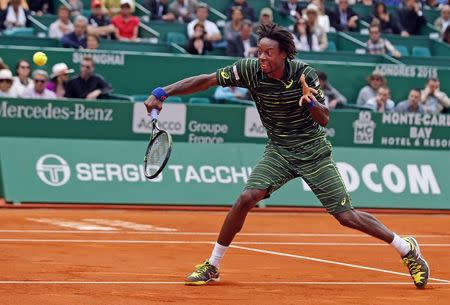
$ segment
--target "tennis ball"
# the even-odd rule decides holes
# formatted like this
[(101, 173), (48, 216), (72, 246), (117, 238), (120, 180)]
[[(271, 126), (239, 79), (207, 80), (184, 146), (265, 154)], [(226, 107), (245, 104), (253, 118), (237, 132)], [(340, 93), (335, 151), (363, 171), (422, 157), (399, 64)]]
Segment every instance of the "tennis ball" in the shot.
[(33, 61), (37, 66), (41, 66), (45, 65), (47, 61), (47, 57), (45, 53), (41, 52), (36, 52), (33, 56)]

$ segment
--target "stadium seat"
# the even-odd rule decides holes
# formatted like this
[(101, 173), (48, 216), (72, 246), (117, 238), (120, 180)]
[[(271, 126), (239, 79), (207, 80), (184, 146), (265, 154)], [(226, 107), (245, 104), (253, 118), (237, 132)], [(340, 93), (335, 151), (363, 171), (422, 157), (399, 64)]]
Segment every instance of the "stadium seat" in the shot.
[(431, 53), (429, 49), (427, 47), (423, 47), (415, 46), (412, 49), (412, 54), (413, 56), (422, 57), (431, 57)]
[(209, 104), (210, 102), (209, 98), (199, 97), (191, 97), (190, 99), (189, 97), (188, 104)]
[(167, 103), (183, 103), (183, 101), (181, 97), (175, 96), (171, 96), (169, 97), (164, 101)]
[(182, 46), (186, 45), (186, 44), (188, 40), (185, 34), (181, 33), (173, 32), (168, 32), (166, 37), (167, 41), (167, 42), (171, 43), (172, 42)]
[(394, 47), (397, 49), (402, 56), (408, 56), (410, 55), (407, 47), (403, 45), (395, 45)]
[(3, 31), (3, 34), (7, 36), (19, 36), (32, 37), (34, 34), (34, 29), (32, 28), (24, 28), (16, 27), (18, 28), (14, 28), (8, 29)]
[(336, 52), (337, 50), (337, 49), (336, 45), (334, 41), (328, 41), (328, 45), (325, 51), (328, 52)]

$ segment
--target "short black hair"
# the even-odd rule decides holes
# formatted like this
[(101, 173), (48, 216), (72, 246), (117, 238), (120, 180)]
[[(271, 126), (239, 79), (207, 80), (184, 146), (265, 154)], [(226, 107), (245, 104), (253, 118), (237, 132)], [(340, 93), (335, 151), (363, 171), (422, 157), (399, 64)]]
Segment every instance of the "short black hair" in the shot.
[(317, 71), (317, 75), (320, 81), (321, 80), (326, 82), (327, 80), (327, 74), (325, 72), (321, 71)]
[(296, 54), (296, 49), (292, 33), (285, 28), (273, 23), (268, 24), (262, 24), (257, 28), (258, 41), (264, 38), (272, 39), (278, 42), (280, 50), (286, 52), (288, 59), (294, 59)]

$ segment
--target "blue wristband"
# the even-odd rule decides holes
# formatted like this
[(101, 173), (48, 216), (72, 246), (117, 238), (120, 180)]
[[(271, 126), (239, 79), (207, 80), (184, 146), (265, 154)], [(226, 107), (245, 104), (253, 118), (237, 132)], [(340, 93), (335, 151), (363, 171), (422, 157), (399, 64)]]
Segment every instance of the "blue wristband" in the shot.
[(168, 96), (168, 95), (162, 87), (157, 87), (152, 91), (152, 95), (154, 95), (159, 101), (164, 102), (164, 101)]
[(312, 102), (308, 103), (308, 106), (310, 109), (315, 107), (315, 101), (310, 101)]

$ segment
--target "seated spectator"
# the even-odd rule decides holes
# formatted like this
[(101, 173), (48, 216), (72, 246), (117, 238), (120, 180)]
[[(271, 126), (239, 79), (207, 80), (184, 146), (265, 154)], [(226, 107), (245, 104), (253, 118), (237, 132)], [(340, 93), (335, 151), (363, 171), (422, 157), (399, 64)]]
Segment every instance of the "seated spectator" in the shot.
[(34, 87), (34, 83), (30, 77), (31, 73), (31, 67), (30, 63), (26, 60), (24, 59), (20, 59), (16, 64), (16, 75), (13, 80), (13, 84), (11, 89), (12, 93), (16, 96), (21, 96), (23, 92), (27, 89), (31, 89)]
[(440, 32), (442, 36), (446, 29), (450, 24), (450, 5), (446, 4), (448, 5), (444, 5), (441, 9), (440, 17), (437, 18), (434, 23), (435, 26)]
[(320, 51), (324, 51), (328, 46), (328, 41), (327, 34), (323, 28), (319, 25), (319, 9), (316, 5), (311, 3), (312, 4), (309, 4), (305, 10), (306, 16), (306, 20), (307, 24), (311, 31), (311, 32), (317, 36), (319, 45), (319, 49)]
[(20, 0), (11, 0), (6, 8), (6, 9), (0, 12), (0, 30), (13, 28), (20, 27), (30, 27), (31, 24), (28, 18), (29, 11), (23, 7)]
[(279, 9), (278, 7), (279, 12), (282, 17), (286, 18), (290, 16), (294, 18), (298, 18), (301, 14), (302, 10), (307, 6), (303, 3), (299, 2), (296, 0), (282, 0), (279, 4)]
[(396, 34), (400, 34), (400, 26), (396, 17), (392, 14), (388, 12), (387, 11), (385, 4), (381, 2), (379, 2), (375, 5), (374, 10), (374, 12), (372, 17), (372, 21), (371, 23), (375, 20), (379, 21), (380, 28), (382, 33)]
[(328, 11), (324, 4), (324, 0), (313, 0), (311, 3), (317, 6), (319, 10), (318, 13), (318, 25), (319, 25), (323, 28), (326, 33), (330, 31), (330, 20), (329, 16), (333, 12)]
[(440, 113), (445, 109), (450, 107), (450, 99), (445, 92), (440, 91), (440, 83), (439, 79), (435, 78), (431, 78), (427, 80), (425, 88), (421, 92), (421, 101), (424, 107), (426, 113)]
[(102, 8), (102, 4), (100, 0), (93, 0), (91, 6), (91, 14), (88, 20), (88, 33), (101, 37), (105, 39), (112, 39), (114, 35), (115, 31), (115, 27), (111, 23), (111, 21), (105, 10)]
[(444, 32), (444, 33), (442, 37), (442, 41), (445, 43), (450, 44), (450, 25), (449, 25)]
[(193, 37), (194, 31), (194, 27), (198, 22), (203, 23), (206, 33), (206, 41), (216, 42), (221, 40), (222, 38), (221, 34), (216, 24), (208, 19), (208, 5), (204, 3), (200, 3), (197, 7), (196, 12), (196, 16), (197, 18), (192, 21), (188, 24), (187, 29), (188, 37)]
[(239, 35), (239, 32), (241, 28), (243, 19), (243, 15), (241, 9), (238, 7), (234, 7), (231, 14), (231, 20), (226, 22), (226, 23), (223, 30), (224, 32), (224, 39), (227, 41), (232, 39)]
[(74, 31), (62, 37), (61, 41), (62, 45), (66, 48), (85, 49), (87, 45), (86, 46), (87, 24), (87, 18), (81, 15), (80, 15), (75, 18), (74, 23)]
[(60, 6), (58, 9), (58, 19), (52, 23), (50, 25), (48, 34), (50, 38), (54, 38), (61, 39), (63, 36), (68, 34), (74, 31), (74, 26), (70, 20), (70, 13), (69, 9), (65, 6)]
[(331, 25), (337, 31), (356, 31), (358, 28), (358, 21), (359, 17), (353, 10), (349, 5), (348, 0), (339, 0), (338, 5), (335, 9), (330, 19)]
[(24, 90), (24, 91), (21, 96), (22, 98), (43, 99), (56, 99), (56, 95), (54, 92), (47, 89), (46, 86), (48, 79), (48, 74), (46, 71), (38, 69), (34, 71), (32, 75), (34, 86), (33, 88)]
[(421, 9), (420, 8), (420, 4), (414, 0), (405, 0), (405, 6), (397, 11), (397, 14), (399, 19), (401, 30), (401, 35), (404, 36), (415, 35), (419, 35), (422, 27), (426, 24), (426, 20)]
[(64, 63), (57, 63), (59, 64), (55, 64), (52, 68), (51, 80), (47, 83), (46, 88), (55, 93), (58, 98), (63, 98), (65, 95), (65, 89), (69, 74), (74, 72), (74, 70), (73, 69), (69, 69), (67, 65)]
[(218, 101), (228, 101), (245, 100), (249, 100), (249, 94), (248, 89), (239, 87), (227, 87), (217, 86), (214, 95), (214, 99)]
[(424, 113), (425, 111), (423, 105), (421, 105), (421, 94), (419, 89), (411, 89), (408, 96), (408, 99), (397, 104), (395, 108), (395, 112), (404, 113), (409, 112)]
[(386, 86), (382, 86), (378, 89), (376, 97), (374, 97), (370, 98), (364, 106), (366, 106), (370, 108), (374, 111), (382, 113), (385, 112), (393, 112), (395, 108), (395, 103), (390, 98), (390, 89)]
[(357, 99), (357, 105), (365, 105), (369, 99), (375, 97), (377, 94), (378, 89), (382, 86), (385, 86), (387, 83), (386, 79), (380, 74), (376, 72), (372, 73), (367, 79), (368, 85), (364, 86), (359, 92)]
[(227, 41), (226, 55), (230, 56), (241, 57), (255, 57), (257, 53), (257, 42), (256, 38), (252, 36), (252, 24), (250, 20), (243, 20), (241, 28), (239, 32), (239, 35), (232, 39)]
[(111, 86), (99, 75), (95, 74), (95, 68), (93, 58), (86, 55), (82, 60), (80, 66), (80, 74), (67, 82), (65, 97), (70, 98), (79, 98), (83, 99), (92, 100), (100, 98), (105, 95), (109, 94), (112, 90)]
[(369, 27), (369, 31), (370, 37), (366, 44), (367, 44), (367, 52), (370, 54), (386, 54), (388, 51), (393, 57), (400, 58), (401, 54), (395, 48), (388, 40), (380, 37), (380, 28), (376, 22)]
[(425, 9), (438, 9), (438, 8), (440, 4), (438, 0), (425, 0), (425, 3), (423, 4)]
[(252, 21), (250, 22), (255, 22), (256, 18), (255, 13), (253, 8), (249, 6), (246, 0), (234, 0), (234, 3), (233, 3), (228, 7), (227, 12), (227, 19), (231, 21), (231, 18), (232, 12), (234, 8), (240, 8), (243, 15), (243, 18)]
[(52, 5), (53, 5), (52, 1), (48, 0), (31, 0), (33, 1), (29, 1), (29, 10), (34, 14), (38, 16), (43, 16), (41, 15), (47, 14), (52, 12)]
[(196, 18), (195, 11), (196, 13), (196, 8), (198, 4), (197, 0), (175, 0), (174, 2), (170, 4), (169, 8), (170, 12), (174, 14), (175, 18), (180, 22), (188, 23), (195, 19)]
[(17, 97), (17, 96), (11, 89), (13, 81), (13, 77), (11, 71), (7, 69), (1, 69), (0, 72), (0, 97)]
[(115, 35), (118, 40), (123, 41), (138, 41), (138, 31), (140, 22), (138, 17), (132, 15), (131, 8), (131, 0), (121, 0), (121, 10), (120, 14), (113, 17), (112, 19), (112, 23), (116, 29)]
[(76, 16), (81, 15), (83, 8), (83, 4), (81, 0), (68, 0), (68, 2), (70, 7), (70, 11), (72, 16)]
[(100, 41), (99, 37), (96, 35), (92, 34), (88, 34), (87, 37), (86, 42), (87, 40), (87, 49), (91, 50), (95, 50), (98, 49)]
[(345, 104), (348, 100), (336, 89), (327, 81), (327, 77), (326, 73), (319, 71), (317, 73), (319, 79), (320, 85), (321, 88), (325, 97), (325, 105), (326, 105), (331, 109), (335, 109), (338, 105), (339, 104)]
[(316, 51), (314, 52), (320, 51), (317, 34), (313, 33), (304, 18), (299, 18), (294, 26), (293, 34), (295, 46), (297, 51)]
[[(120, 0), (103, 0), (104, 6), (104, 7), (107, 11), (111, 17), (117, 15), (121, 12), (121, 7), (122, 1)], [(130, 0), (129, 5), (130, 5), (131, 13), (134, 13), (135, 9), (135, 0)]]
[(263, 24), (268, 24), (273, 23), (273, 13), (272, 9), (266, 7), (260, 10), (259, 23), (255, 24), (253, 27), (253, 32), (256, 32), (260, 25)]
[[(0, 0), (0, 10), (5, 10), (9, 4), (10, 4), (11, 0)], [(20, 0), (20, 4), (24, 9), (29, 11), (29, 7), (26, 0)]]
[(206, 40), (206, 33), (204, 25), (201, 23), (197, 23), (194, 27), (194, 33), (193, 37), (190, 38), (187, 44), (186, 49), (190, 54), (197, 55), (202, 55), (206, 54), (206, 51), (210, 51), (212, 50), (212, 46), (211, 42)]
[(146, 0), (143, 5), (144, 7), (150, 11), (150, 19), (152, 20), (156, 20), (171, 21), (175, 20), (175, 15), (171, 12), (169, 12), (169, 9), (168, 0)]

